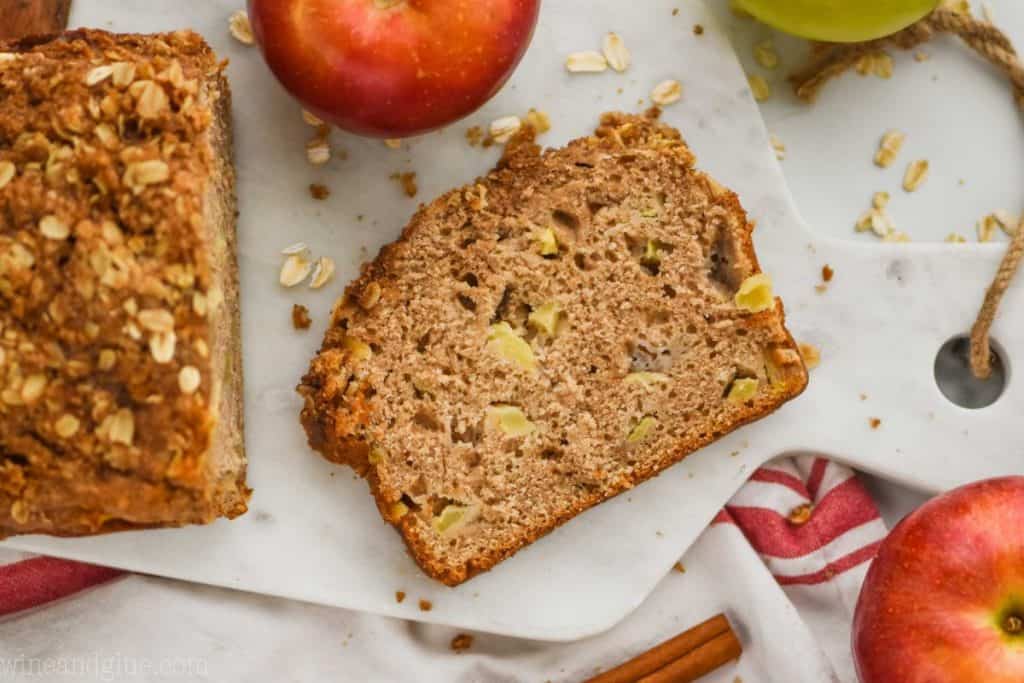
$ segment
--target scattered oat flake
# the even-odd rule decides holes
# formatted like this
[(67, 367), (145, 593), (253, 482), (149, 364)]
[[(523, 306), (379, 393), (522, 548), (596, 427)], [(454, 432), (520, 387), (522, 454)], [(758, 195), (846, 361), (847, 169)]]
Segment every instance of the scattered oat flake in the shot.
[(882, 136), (879, 147), (874, 159), (876, 165), (883, 168), (887, 168), (894, 162), (902, 147), (906, 138), (905, 134), (896, 130), (890, 130)]
[(432, 602), (424, 599), (420, 599), (418, 604), (420, 611), (430, 611), (432, 608)]
[(326, 164), (331, 159), (331, 151), (328, 142), (325, 138), (319, 135), (307, 142), (306, 149), (307, 158), (310, 164), (318, 166)]
[(755, 44), (753, 50), (755, 61), (762, 67), (768, 69), (775, 69), (779, 63), (779, 58), (772, 40), (768, 39)]
[(309, 125), (317, 128), (321, 126), (325, 125), (323, 120), (318, 117), (310, 112), (306, 110), (302, 110), (302, 117), (304, 122)]
[(229, 29), (232, 36), (240, 42), (246, 45), (253, 45), (254, 39), (250, 22), (247, 12), (243, 10), (238, 10), (232, 14), (229, 20)]
[(927, 160), (916, 160), (909, 164), (904, 177), (903, 184), (904, 191), (911, 192), (916, 191), (926, 180), (928, 176), (930, 165)]
[(309, 184), (309, 189), (311, 197), (316, 200), (326, 200), (330, 195), (330, 189), (325, 185), (317, 183)]
[(776, 135), (772, 134), (770, 136), (770, 141), (772, 146), (775, 151), (777, 160), (781, 161), (786, 159), (786, 145)]
[(827, 283), (832, 281), (834, 275), (834, 271), (829, 264), (825, 264), (822, 268), (821, 274), (822, 276), (822, 280)]
[(798, 345), (799, 352), (805, 364), (808, 369), (816, 369), (820, 364), (820, 350), (815, 346), (809, 343), (800, 342)]
[(965, 243), (968, 241), (966, 237), (961, 234), (957, 233), (951, 233), (945, 238), (945, 242), (950, 243)]
[(330, 257), (321, 257), (316, 260), (310, 285), (310, 289), (318, 289), (322, 287), (333, 277), (335, 270), (335, 262)]
[(453, 638), (450, 645), (451, 650), (458, 652), (462, 652), (469, 649), (472, 646), (474, 638), (470, 635), (460, 633)]
[(418, 187), (416, 181), (416, 172), (396, 172), (391, 175), (390, 178), (398, 182), (401, 186), (404, 193), (409, 197), (413, 197), (418, 193)]
[(489, 136), (496, 142), (500, 144), (505, 144), (522, 128), (522, 123), (518, 116), (511, 115), (498, 118), (491, 123), (489, 127)]
[(530, 108), (525, 117), (525, 124), (532, 129), (538, 135), (545, 133), (550, 130), (551, 126), (550, 119), (547, 113), (534, 108)]
[(998, 228), (998, 222), (992, 214), (982, 218), (977, 225), (977, 229), (978, 241), (982, 243), (991, 242)]
[(572, 53), (567, 58), (565, 64), (566, 69), (572, 73), (597, 73), (605, 71), (608, 66), (607, 61), (603, 55), (595, 51), (581, 51)]
[(869, 419), (869, 424), (872, 429), (878, 429), (881, 425), (882, 422), (880, 418), (873, 417)]
[(872, 202), (873, 208), (881, 210), (886, 208), (890, 200), (890, 194), (884, 191), (873, 193)]
[(896, 230), (892, 230), (883, 237), (883, 242), (896, 243), (909, 243), (911, 240), (908, 234)]
[(1007, 236), (1012, 237), (1017, 233), (1020, 220), (1012, 215), (1009, 211), (1002, 209), (996, 211), (992, 214), (999, 226)]
[(631, 54), (621, 37), (617, 34), (613, 32), (608, 32), (603, 39), (602, 52), (608, 65), (617, 72), (621, 73), (626, 71), (629, 67), (631, 63)]
[(876, 211), (872, 213), (871, 224), (871, 230), (880, 237), (885, 237), (894, 231), (891, 219), (883, 212)]
[(882, 209), (872, 208), (861, 216), (856, 225), (856, 232), (865, 232), (870, 231), (879, 237), (885, 237), (892, 229), (891, 221)]
[(669, 79), (659, 83), (651, 90), (651, 99), (657, 106), (668, 106), (680, 100), (682, 95), (682, 86), (678, 80)]
[(289, 255), (306, 253), (310, 250), (305, 242), (297, 242), (288, 246), (281, 251), (281, 254), (285, 255)]
[(293, 287), (303, 282), (309, 275), (312, 269), (312, 265), (306, 253), (296, 253), (288, 256), (282, 266), (279, 277), (280, 284), (285, 287)]
[(304, 305), (294, 304), (292, 308), (291, 317), (293, 327), (297, 330), (305, 330), (310, 328), (312, 321), (308, 310)]
[(401, 149), (402, 143), (401, 139), (390, 138), (384, 140), (384, 143), (388, 148), (397, 150)]
[(771, 95), (770, 87), (766, 80), (760, 75), (755, 74), (748, 77), (748, 81), (751, 92), (755, 100), (759, 102), (763, 102), (769, 99)]

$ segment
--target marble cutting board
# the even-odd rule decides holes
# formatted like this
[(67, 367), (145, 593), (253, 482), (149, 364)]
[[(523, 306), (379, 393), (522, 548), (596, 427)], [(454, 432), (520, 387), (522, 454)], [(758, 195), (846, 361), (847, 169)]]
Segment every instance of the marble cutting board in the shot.
[[(230, 60), (229, 74), (234, 93), (239, 189), (248, 448), (254, 499), (246, 517), (201, 528), (123, 533), (91, 539), (16, 538), (5, 546), (171, 577), (399, 617), (542, 640), (572, 640), (608, 629), (640, 603), (755, 467), (781, 453), (814, 450), (918, 488), (940, 490), (969, 480), (1024, 470), (1024, 423), (1019, 416), (1024, 386), (1012, 379), (1014, 352), (1024, 347), (1024, 287), (1011, 291), (993, 335), (1009, 353), (1011, 380), (1001, 400), (985, 410), (971, 411), (950, 404), (936, 388), (932, 366), (939, 346), (968, 327), (1003, 247), (852, 243), (818, 236), (799, 218), (745, 79), (725, 36), (701, 1), (646, 0), (642, 9), (613, 0), (546, 0), (532, 49), (507, 87), (480, 112), (444, 132), (414, 139), (398, 150), (335, 132), (332, 142), (349, 154), (319, 169), (307, 165), (303, 145), (311, 135), (296, 106), (270, 76), (255, 49), (242, 46), (227, 35), (227, 18), (241, 0), (78, 0), (70, 24), (122, 31), (158, 31), (192, 26)], [(827, 349), (827, 361), (814, 372), (806, 394), (777, 413), (698, 452), (652, 481), (589, 511), (495, 569), (453, 590), (422, 577), (395, 534), (380, 519), (363, 483), (309, 451), (296, 417), (300, 405), (293, 389), (319, 343), (331, 303), (364, 260), (397, 235), (417, 204), (490, 168), (497, 154), (467, 147), (465, 128), (537, 106), (550, 114), (554, 127), (541, 141), (555, 146), (591, 130), (601, 110), (637, 110), (653, 85), (668, 77), (683, 81), (685, 97), (665, 111), (665, 119), (682, 130), (703, 168), (737, 191), (758, 225), (755, 236), (760, 259), (783, 297), (793, 335)], [(300, 240), (338, 262), (338, 276), (324, 291), (282, 290), (276, 282), (282, 247)], [(607, 30), (619, 32), (633, 51), (634, 65), (626, 74), (570, 75), (561, 66), (568, 51), (596, 49)], [(292, 303), (307, 304), (316, 322), (311, 332), (294, 332), (289, 322)], [(416, 200), (405, 199), (389, 174), (415, 170), (421, 189)], [(310, 200), (306, 186), (321, 181), (333, 191), (324, 203)], [(814, 291), (826, 262), (837, 274), (825, 294)], [(420, 598), (433, 602), (429, 613), (417, 609)], [(410, 596), (400, 605), (394, 599), (396, 589)], [(867, 426), (873, 416), (883, 420), (879, 430)], [(698, 38), (691, 29), (698, 22), (707, 30)]]

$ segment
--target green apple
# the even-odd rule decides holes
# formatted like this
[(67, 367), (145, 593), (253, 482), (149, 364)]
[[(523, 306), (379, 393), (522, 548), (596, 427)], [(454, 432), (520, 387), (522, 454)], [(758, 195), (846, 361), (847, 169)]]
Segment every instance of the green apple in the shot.
[(734, 4), (764, 22), (786, 32), (810, 39), (832, 42), (857, 42), (879, 38), (896, 32), (919, 20), (937, 7), (940, 0), (733, 0)]

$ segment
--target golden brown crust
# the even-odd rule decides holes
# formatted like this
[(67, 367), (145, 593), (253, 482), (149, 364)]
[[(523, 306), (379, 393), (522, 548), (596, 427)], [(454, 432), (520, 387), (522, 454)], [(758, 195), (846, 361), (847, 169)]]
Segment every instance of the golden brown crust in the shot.
[[(221, 515), (235, 516), (245, 511), (244, 463), (232, 475), (229, 487), (211, 479), (220, 455), (211, 447), (222, 441), (240, 449), (240, 417), (232, 419), (226, 440), (211, 404), (219, 392), (239, 396), (241, 372), (236, 340), (225, 362), (235, 372), (223, 386), (210, 356), (220, 321), (237, 335), (237, 265), (234, 261), (234, 192), (230, 162), (229, 93), (222, 66), (202, 39), (190, 31), (144, 37), (85, 30), (0, 45), (0, 536), (22, 533), (81, 535), (124, 529), (208, 522)], [(218, 262), (207, 230), (221, 231), (225, 262)], [(219, 183), (213, 208), (207, 189)], [(221, 216), (222, 225), (206, 225), (210, 215)]]
[[(539, 525), (521, 524), (519, 535), (505, 543), (483, 549), (462, 562), (453, 562), (437, 552), (437, 534), (415, 514), (395, 514), (395, 504), (410, 502), (405, 493), (382, 481), (371, 458), (371, 428), (381, 409), (373, 401), (378, 389), (354, 373), (360, 351), (345, 344), (351, 321), (366, 318), (367, 299), (385, 310), (405, 303), (408, 298), (398, 276), (400, 250), (423, 232), (437, 229), (430, 221), (446, 207), (482, 204), (503, 185), (512, 186), (524, 178), (541, 177), (541, 153), (528, 133), (510, 143), (496, 171), (470, 186), (449, 192), (417, 212), (398, 241), (385, 247), (374, 262), (364, 265), (360, 277), (351, 284), (337, 306), (323, 345), (299, 388), (306, 401), (301, 415), (311, 446), (329, 460), (350, 466), (367, 479), (383, 518), (398, 528), (415, 560), (427, 574), (449, 585), (458, 584), (491, 567), (583, 511), (654, 476), (692, 452), (747, 423), (762, 418), (803, 391), (808, 376), (785, 325), (781, 301), (774, 310), (749, 315), (737, 322), (752, 333), (762, 331), (770, 341), (765, 351), (771, 356), (770, 389), (703, 433), (679, 440), (657, 458), (639, 462), (629, 475), (607, 481), (578, 495)], [(707, 176), (691, 169), (694, 159), (675, 130), (647, 118), (608, 113), (594, 136), (569, 144), (578, 165), (588, 165), (588, 159), (605, 153), (618, 154), (627, 148), (664, 147), (677, 165), (688, 170), (688, 181), (698, 183), (723, 213), (735, 218), (728, 241), (739, 245), (737, 259), (746, 275), (759, 272), (750, 225), (736, 195)]]

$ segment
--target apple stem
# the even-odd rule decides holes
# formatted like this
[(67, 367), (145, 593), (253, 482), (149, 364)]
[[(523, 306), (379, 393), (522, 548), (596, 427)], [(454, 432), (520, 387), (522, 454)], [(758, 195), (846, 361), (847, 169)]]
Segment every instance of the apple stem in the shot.
[(1011, 614), (1006, 617), (1003, 623), (1003, 630), (1010, 635), (1016, 635), (1024, 633), (1024, 618), (1015, 614)]

